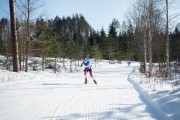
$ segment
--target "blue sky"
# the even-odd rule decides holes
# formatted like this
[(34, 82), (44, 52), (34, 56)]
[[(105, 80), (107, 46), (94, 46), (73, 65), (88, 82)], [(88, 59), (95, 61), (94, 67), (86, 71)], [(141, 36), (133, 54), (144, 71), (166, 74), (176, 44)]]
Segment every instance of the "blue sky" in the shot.
[(7, 17), (5, 18), (9, 17), (9, 0), (0, 0), (0, 18), (5, 17)]
[(73, 13), (81, 13), (92, 27), (96, 30), (98, 29), (99, 31), (103, 26), (105, 30), (107, 30), (110, 23), (112, 22), (113, 18), (115, 18), (121, 21), (125, 19), (125, 14), (128, 10), (128, 8), (130, 8), (131, 3), (136, 0), (46, 0), (46, 4), (47, 12), (48, 16), (50, 16), (54, 17), (55, 15), (64, 16), (72, 16)]
[[(126, 19), (125, 16), (127, 14), (128, 10), (132, 8), (131, 4), (135, 2), (137, 0), (41, 0), (44, 5), (45, 5), (41, 10), (44, 15), (45, 18), (49, 19), (54, 18), (57, 14), (59, 17), (66, 16), (72, 16), (74, 12), (75, 13), (82, 14), (91, 26), (96, 30), (101, 30), (102, 26), (105, 30), (108, 30), (109, 25), (112, 21), (114, 17), (115, 18), (118, 19), (121, 24), (122, 22), (122, 21)], [(8, 11), (9, 9), (8, 0), (0, 0), (0, 18), (5, 17), (9, 17)], [(180, 12), (180, 8), (177, 7), (180, 5), (180, 0), (175, 0), (178, 2), (173, 6), (177, 6), (170, 10), (172, 11), (170, 12), (175, 13)], [(174, 23), (180, 22), (180, 17), (179, 17), (177, 18), (176, 18)]]
[[(46, 18), (50, 19), (53, 18), (57, 15), (60, 17), (65, 16), (72, 16), (74, 12), (75, 13), (82, 14), (91, 26), (96, 30), (100, 30), (102, 27), (106, 30), (107, 30), (110, 23), (112, 22), (113, 18), (115, 18), (119, 20), (120, 22), (125, 19), (125, 14), (133, 1), (136, 1), (134, 0), (41, 0), (44, 2), (45, 6), (43, 9), (43, 12)], [(8, 17), (8, 0), (0, 0), (0, 19), (3, 15), (3, 17)]]

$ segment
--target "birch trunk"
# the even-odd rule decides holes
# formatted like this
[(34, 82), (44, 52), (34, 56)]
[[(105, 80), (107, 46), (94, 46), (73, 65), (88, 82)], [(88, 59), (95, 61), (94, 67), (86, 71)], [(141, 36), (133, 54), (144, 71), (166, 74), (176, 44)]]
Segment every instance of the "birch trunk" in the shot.
[(150, 2), (149, 11), (149, 77), (151, 77), (152, 69), (152, 35), (153, 31), (152, 28), (153, 30), (152, 26), (153, 12), (153, 0), (148, 1)]
[(165, 32), (166, 38), (166, 70), (169, 70), (169, 25), (168, 20), (169, 22), (168, 13), (168, 8), (169, 10), (168, 5), (168, 0), (166, 0), (166, 34)]
[(146, 36), (146, 30), (144, 30), (144, 71), (146, 76), (147, 74), (147, 66), (146, 68), (147, 60), (147, 48), (146, 41), (147, 43)]

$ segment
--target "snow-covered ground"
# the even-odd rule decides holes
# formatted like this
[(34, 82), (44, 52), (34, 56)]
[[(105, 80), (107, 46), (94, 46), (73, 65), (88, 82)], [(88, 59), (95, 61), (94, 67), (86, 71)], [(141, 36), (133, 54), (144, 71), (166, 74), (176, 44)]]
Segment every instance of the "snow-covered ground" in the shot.
[[(168, 94), (171, 90), (164, 92), (163, 90), (159, 91), (154, 91), (145, 85), (147, 84), (139, 84), (140, 75), (136, 73), (134, 69), (138, 68), (139, 64), (133, 61), (130, 67), (127, 66), (127, 62), (109, 64), (106, 60), (98, 63), (95, 67), (93, 62), (93, 71), (94, 77), (98, 83), (96, 86), (88, 76), (88, 85), (82, 84), (84, 83), (83, 68), (79, 68), (79, 71), (71, 73), (63, 71), (55, 74), (51, 71), (31, 71), (27, 73), (23, 72), (18, 73), (14, 73), (3, 70), (0, 70), (0, 120), (130, 120), (158, 120), (171, 119), (178, 120), (179, 113), (180, 101), (179, 94)], [(176, 107), (176, 109), (170, 109)], [(173, 107), (172, 104), (176, 106)]]
[[(176, 80), (168, 80), (164, 79), (162, 82), (161, 78), (155, 78), (155, 77), (148, 79), (150, 78), (147, 78), (143, 75), (137, 72), (137, 69), (134, 69), (130, 74), (128, 80), (132, 83), (134, 87), (148, 103), (159, 115), (161, 118), (162, 119), (180, 120), (180, 92), (178, 87), (178, 91), (176, 91), (173, 89), (180, 86), (172, 86), (174, 85), (170, 82), (174, 82)], [(179, 82), (180, 76), (176, 76), (178, 80)]]

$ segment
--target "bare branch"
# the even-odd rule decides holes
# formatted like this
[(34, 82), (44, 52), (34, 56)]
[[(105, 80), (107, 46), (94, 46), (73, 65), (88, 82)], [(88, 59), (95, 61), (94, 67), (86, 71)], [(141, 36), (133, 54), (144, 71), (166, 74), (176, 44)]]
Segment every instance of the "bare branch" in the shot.
[(179, 16), (180, 16), (180, 12), (179, 14), (177, 14), (173, 17), (170, 19), (169, 18), (169, 22), (175, 18)]

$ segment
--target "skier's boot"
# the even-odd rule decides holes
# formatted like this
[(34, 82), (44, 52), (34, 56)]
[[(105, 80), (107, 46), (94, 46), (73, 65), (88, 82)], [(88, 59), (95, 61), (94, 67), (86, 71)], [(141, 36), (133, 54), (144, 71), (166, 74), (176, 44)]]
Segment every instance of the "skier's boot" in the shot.
[(96, 85), (97, 85), (97, 84), (96, 80), (93, 80)]
[(85, 78), (85, 80), (84, 84), (87, 84), (87, 78)]

